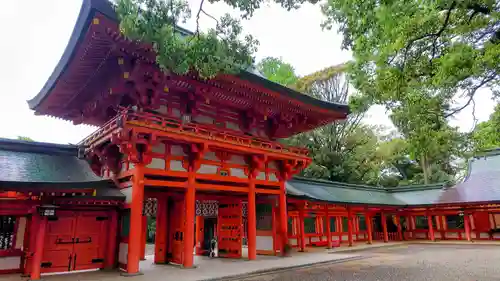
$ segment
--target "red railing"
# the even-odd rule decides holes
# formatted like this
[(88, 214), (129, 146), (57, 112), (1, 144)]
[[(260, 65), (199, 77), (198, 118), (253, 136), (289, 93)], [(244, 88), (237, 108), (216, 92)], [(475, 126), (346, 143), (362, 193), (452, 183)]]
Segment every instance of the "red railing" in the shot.
[[(388, 241), (399, 241), (398, 233), (396, 232), (388, 232)], [(384, 233), (382, 232), (374, 232), (374, 240), (384, 240)]]
[(191, 123), (183, 123), (180, 119), (168, 118), (149, 113), (127, 112), (123, 112), (106, 123), (100, 128), (82, 141), (80, 144), (91, 147), (99, 144), (107, 139), (111, 134), (120, 130), (122, 126), (128, 125), (140, 127), (144, 127), (160, 131), (170, 132), (174, 132), (181, 135), (186, 135), (199, 138), (249, 147), (253, 147), (280, 153), (289, 154), (294, 154), (303, 157), (307, 157), (308, 153), (307, 149), (296, 147), (285, 146), (277, 142), (274, 142), (260, 138), (240, 135), (236, 135), (230, 132), (221, 130), (217, 128)]

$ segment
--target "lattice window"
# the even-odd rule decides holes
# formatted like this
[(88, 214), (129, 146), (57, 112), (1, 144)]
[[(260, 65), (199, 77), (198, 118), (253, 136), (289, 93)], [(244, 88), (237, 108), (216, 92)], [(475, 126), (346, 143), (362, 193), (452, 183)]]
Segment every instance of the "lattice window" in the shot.
[(315, 233), (316, 233), (316, 219), (313, 217), (305, 217), (304, 220), (304, 232), (308, 234)]
[(15, 229), (16, 221), (16, 217), (14, 216), (0, 216), (0, 250), (8, 250), (13, 248), (14, 246)]
[(447, 215), (446, 218), (448, 229), (463, 229), (464, 227), (464, 216), (462, 215)]
[(256, 207), (257, 227), (258, 230), (272, 230), (272, 205), (270, 204), (257, 204)]

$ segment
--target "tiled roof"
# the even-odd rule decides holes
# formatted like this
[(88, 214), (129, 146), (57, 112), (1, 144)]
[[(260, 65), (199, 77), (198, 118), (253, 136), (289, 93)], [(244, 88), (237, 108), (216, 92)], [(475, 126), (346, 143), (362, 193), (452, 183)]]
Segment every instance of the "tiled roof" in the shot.
[(57, 189), (66, 190), (86, 188), (96, 189), (97, 197), (112, 197), (120, 199), (123, 196), (116, 187), (114, 189), (112, 181), (104, 180), (93, 173), (86, 161), (77, 157), (78, 150), (76, 146), (23, 141), (4, 139), (0, 139), (0, 190), (21, 191), (24, 189), (37, 190)]
[(446, 184), (425, 185), (390, 188), (381, 188), (370, 186), (349, 184), (320, 180), (316, 180), (301, 178), (294, 178), (287, 183), (287, 193), (292, 196), (335, 203), (380, 205), (403, 206), (416, 206), (446, 204), (473, 203), (500, 203), (500, 150), (494, 150), (487, 153), (483, 156), (472, 159), (469, 163), (469, 167), (467, 176), (463, 182), (451, 187), (446, 187)]

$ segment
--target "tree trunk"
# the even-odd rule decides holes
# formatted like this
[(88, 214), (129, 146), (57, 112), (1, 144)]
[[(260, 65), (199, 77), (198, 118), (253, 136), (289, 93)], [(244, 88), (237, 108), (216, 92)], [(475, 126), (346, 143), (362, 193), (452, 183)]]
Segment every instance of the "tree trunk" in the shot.
[(420, 160), (421, 167), (423, 171), (424, 179), (424, 184), (429, 184), (429, 180), (430, 176), (429, 169), (427, 161), (427, 158), (424, 152), (423, 154), (422, 152), (421, 157), (421, 162)]

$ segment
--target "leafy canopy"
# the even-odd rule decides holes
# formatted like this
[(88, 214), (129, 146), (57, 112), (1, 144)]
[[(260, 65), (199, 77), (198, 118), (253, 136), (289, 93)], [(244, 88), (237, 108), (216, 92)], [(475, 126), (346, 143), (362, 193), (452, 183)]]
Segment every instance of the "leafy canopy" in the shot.
[(499, 148), (500, 146), (500, 104), (497, 104), (494, 111), (490, 116), (489, 120), (478, 124), (472, 134), (472, 139), (475, 151), (480, 152), (485, 150)]
[[(241, 39), (243, 30), (240, 21), (227, 14), (220, 19), (216, 19), (204, 10), (203, 5), (205, 0), (201, 0), (200, 6), (196, 14), (196, 31), (190, 35), (181, 34), (178, 30), (178, 22), (184, 22), (192, 16), (187, 0), (117, 0), (116, 10), (120, 21), (120, 28), (123, 34), (133, 40), (138, 40), (151, 44), (157, 54), (157, 62), (164, 72), (172, 71), (177, 74), (185, 74), (190, 71), (196, 71), (202, 78), (211, 78), (220, 73), (234, 73), (246, 68), (253, 64), (253, 55), (256, 51), (259, 42), (250, 35), (246, 35)], [(223, 0), (226, 4), (241, 11), (243, 19), (250, 18), (265, 0)], [(216, 27), (205, 32), (200, 32), (199, 20), (202, 15), (212, 18), (216, 21)], [(288, 10), (298, 8), (300, 4), (308, 1), (313, 3), (318, 0), (295, 0), (291, 1), (274, 0)], [(209, 0), (210, 4), (221, 0)]]
[(290, 64), (285, 62), (280, 58), (270, 57), (266, 57), (260, 61), (257, 65), (257, 69), (268, 79), (279, 84), (290, 87), (294, 85), (298, 81), (298, 76), (296, 75), (294, 67)]
[[(375, 103), (383, 104), (390, 109), (397, 106), (409, 96), (420, 95), (436, 96), (445, 103), (445, 117), (451, 116), (465, 107), (473, 103), (473, 98), (478, 89), (486, 87), (498, 93), (500, 80), (500, 2), (493, 0), (467, 0), (463, 1), (447, 0), (430, 1), (408, 0), (383, 1), (373, 0), (329, 0), (321, 7), (326, 17), (324, 26), (331, 29), (336, 23), (343, 36), (343, 47), (352, 50), (355, 60), (350, 66), (350, 75), (353, 85), (363, 93), (370, 96)], [(456, 103), (457, 96), (465, 97), (467, 102), (459, 107)]]

